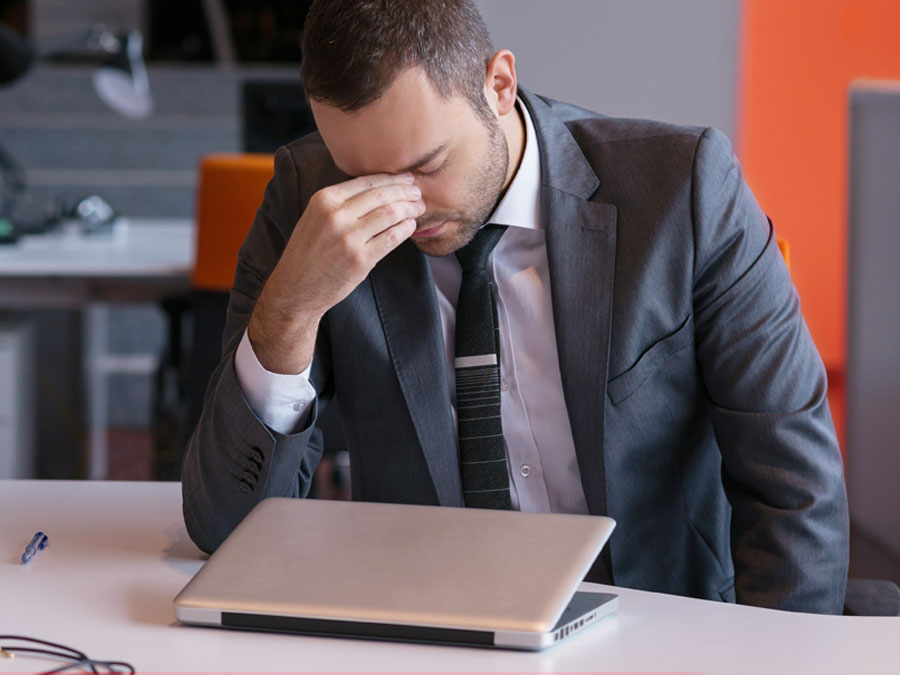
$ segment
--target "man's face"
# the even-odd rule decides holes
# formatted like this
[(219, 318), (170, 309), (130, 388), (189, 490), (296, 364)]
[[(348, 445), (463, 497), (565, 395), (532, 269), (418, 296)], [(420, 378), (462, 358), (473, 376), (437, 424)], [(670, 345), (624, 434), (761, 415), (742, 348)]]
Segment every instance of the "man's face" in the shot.
[(434, 256), (447, 255), (467, 244), (495, 208), (507, 176), (509, 153), (506, 138), (498, 119), (492, 116), (490, 125), (476, 114), (468, 100), (460, 95), (442, 99), (422, 70), (413, 67), (400, 74), (383, 97), (358, 110), (348, 113), (316, 101), (310, 103), (320, 132), (338, 168), (349, 176), (412, 171), (425, 201), (426, 213), (417, 219), (417, 229), (411, 239), (426, 254)]

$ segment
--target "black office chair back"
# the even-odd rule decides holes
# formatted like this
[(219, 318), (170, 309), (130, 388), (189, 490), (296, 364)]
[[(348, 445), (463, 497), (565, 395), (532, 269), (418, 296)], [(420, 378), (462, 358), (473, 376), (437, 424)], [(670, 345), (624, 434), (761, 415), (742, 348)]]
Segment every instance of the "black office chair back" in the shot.
[(844, 615), (853, 616), (900, 616), (900, 588), (894, 582), (883, 580), (855, 579), (849, 579), (845, 598)]

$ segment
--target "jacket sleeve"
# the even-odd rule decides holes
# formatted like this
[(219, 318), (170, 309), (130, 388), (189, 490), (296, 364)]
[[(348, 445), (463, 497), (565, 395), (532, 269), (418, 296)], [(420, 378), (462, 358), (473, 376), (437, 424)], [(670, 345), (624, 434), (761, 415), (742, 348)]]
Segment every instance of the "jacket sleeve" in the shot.
[(293, 158), (288, 148), (281, 148), (275, 155), (275, 171), (239, 255), (234, 281), (229, 300), (222, 346), (222, 360), (210, 378), (200, 419), (189, 441), (182, 470), (183, 513), (189, 535), (202, 551), (213, 552), (259, 500), (269, 497), (305, 497), (322, 452), (321, 433), (315, 428), (320, 404), (330, 399), (330, 358), (325, 321), (320, 329), (310, 379), (318, 394), (305, 427), (290, 435), (282, 435), (268, 428), (254, 413), (244, 397), (235, 372), (234, 356), (264, 283), (275, 266), (301, 213), (301, 189)]
[(708, 396), (715, 435), (722, 454), (722, 479), (732, 509), (731, 540), (738, 603), (806, 612), (841, 613), (848, 570), (848, 514), (842, 462), (828, 405), (825, 370), (801, 313), (799, 299), (777, 245), (774, 229), (747, 187), (726, 136), (708, 128), (698, 142), (693, 169), (692, 200), (695, 245), (694, 280), (697, 356)]

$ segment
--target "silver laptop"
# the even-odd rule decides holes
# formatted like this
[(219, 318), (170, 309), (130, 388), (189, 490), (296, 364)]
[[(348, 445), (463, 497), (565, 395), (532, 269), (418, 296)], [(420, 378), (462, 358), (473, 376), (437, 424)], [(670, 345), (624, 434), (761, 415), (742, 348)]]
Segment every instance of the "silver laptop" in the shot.
[(612, 594), (575, 592), (614, 528), (616, 522), (604, 517), (372, 503), (275, 498), (264, 500), (252, 510), (175, 599), (177, 618), (184, 623), (237, 628), (335, 636), (416, 641), (533, 650), (542, 649), (576, 635), (616, 610), (618, 598)]

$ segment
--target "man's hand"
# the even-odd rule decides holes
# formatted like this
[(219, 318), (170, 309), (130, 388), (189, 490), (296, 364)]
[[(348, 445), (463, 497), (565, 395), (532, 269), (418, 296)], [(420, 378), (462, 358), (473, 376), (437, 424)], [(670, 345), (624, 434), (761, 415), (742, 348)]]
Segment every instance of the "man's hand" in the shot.
[(416, 226), (415, 218), (425, 213), (425, 206), (412, 175), (375, 174), (358, 178), (322, 189), (312, 196), (282, 255), (259, 296), (249, 323), (248, 336), (261, 365), (271, 372), (293, 374), (302, 372), (311, 362), (319, 323), (325, 312), (345, 298), (360, 284), (378, 262), (414, 233)]

